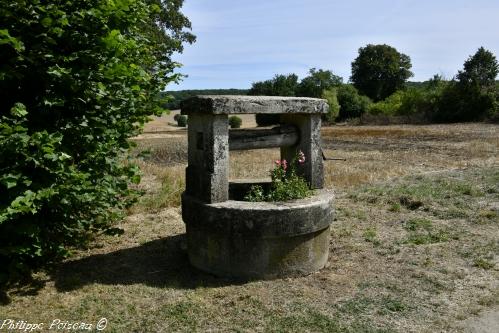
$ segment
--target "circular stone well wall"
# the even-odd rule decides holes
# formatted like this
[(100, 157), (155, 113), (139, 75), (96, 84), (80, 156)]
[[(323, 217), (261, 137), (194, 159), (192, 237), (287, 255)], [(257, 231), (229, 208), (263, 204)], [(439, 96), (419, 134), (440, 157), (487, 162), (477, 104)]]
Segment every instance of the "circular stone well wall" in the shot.
[[(328, 259), (329, 239), (329, 228), (333, 218), (333, 193), (323, 190), (324, 182), (323, 156), (321, 146), (321, 116), (328, 113), (328, 102), (323, 99), (299, 97), (264, 96), (208, 96), (191, 97), (181, 103), (181, 113), (188, 116), (188, 164), (186, 170), (186, 190), (182, 197), (182, 216), (186, 226), (189, 258), (192, 265), (202, 270), (224, 277), (251, 278), (269, 278), (308, 274), (324, 267)], [(296, 166), (296, 174), (304, 179), (311, 190), (315, 190), (314, 195), (305, 199), (271, 203), (267, 202), (248, 202), (240, 201), (254, 182), (229, 183), (229, 151), (259, 149), (280, 148), (280, 160), (293, 161), (299, 152), (307, 158)], [(272, 128), (238, 129), (229, 129), (229, 116), (240, 114), (279, 114), (279, 125)]]
[(202, 270), (220, 276), (242, 278), (272, 278), (307, 274), (323, 268), (327, 262), (329, 249), (329, 229), (334, 213), (332, 192), (324, 190), (316, 190), (314, 195), (309, 198), (284, 202), (250, 202), (230, 200), (218, 203), (208, 204), (185, 193), (182, 198), (182, 216), (187, 228), (188, 250), (189, 258), (192, 265)]

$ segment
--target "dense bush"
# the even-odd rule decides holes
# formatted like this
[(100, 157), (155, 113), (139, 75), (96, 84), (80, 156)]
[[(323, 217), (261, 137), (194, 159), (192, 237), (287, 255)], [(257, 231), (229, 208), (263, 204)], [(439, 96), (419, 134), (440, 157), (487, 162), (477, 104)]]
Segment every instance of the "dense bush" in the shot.
[(187, 120), (188, 120), (187, 116), (183, 115), (179, 115), (176, 120), (177, 122), (177, 126), (182, 127), (186, 127), (187, 125)]
[(191, 24), (179, 11), (183, 0), (73, 1), (40, 1), (15, 0), (0, 2), (0, 140), (0, 285), (26, 274), (32, 269), (65, 256), (68, 252), (68, 247), (84, 243), (92, 232), (111, 230), (112, 222), (120, 217), (120, 210), (133, 200), (128, 184), (139, 181), (138, 169), (126, 161), (126, 153), (130, 147), (128, 138), (139, 133), (142, 124), (153, 114), (161, 114), (158, 97), (167, 83), (177, 79), (177, 75), (170, 74), (177, 65), (171, 59), (172, 52), (181, 51), (183, 42), (192, 42), (195, 38), (182, 30)]
[(231, 128), (240, 128), (242, 124), (242, 119), (240, 117), (236, 116), (230, 116), (229, 119), (229, 124)]
[(433, 114), (433, 120), (437, 122), (460, 122), (473, 121), (494, 120), (499, 112), (499, 94), (497, 90), (489, 89), (481, 89), (469, 88), (460, 84), (456, 80), (451, 80), (443, 91), (439, 99), (438, 109)]
[(338, 102), (340, 106), (338, 117), (339, 120), (343, 120), (360, 117), (362, 114), (366, 113), (371, 103), (370, 99), (368, 97), (359, 95), (357, 89), (351, 85), (345, 84), (337, 88), (337, 96)]
[[(373, 104), (369, 108), (369, 113), (374, 115), (395, 116), (402, 116), (411, 117), (416, 116), (419, 120), (428, 122), (432, 120), (437, 113), (442, 105), (442, 97), (449, 84), (448, 82), (443, 80), (440, 76), (435, 75), (432, 79), (419, 86), (413, 86), (403, 90), (399, 90), (384, 100)], [(457, 95), (452, 97), (457, 102), (461, 97)]]
[(400, 90), (391, 95), (385, 99), (376, 103), (371, 104), (368, 109), (368, 113), (375, 115), (380, 115), (380, 114), (389, 116), (393, 116), (398, 115), (399, 110), (402, 104), (403, 97), (405, 92)]
[(442, 95), (449, 84), (447, 81), (443, 80), (441, 76), (436, 75), (420, 87), (412, 87), (407, 89), (402, 96), (402, 104), (397, 114), (405, 116), (419, 115), (421, 119), (428, 122), (433, 121), (434, 115), (438, 113), (441, 106), (441, 101)]
[(337, 89), (335, 88), (331, 88), (323, 91), (321, 98), (327, 100), (329, 108), (329, 110), (327, 114), (323, 116), (323, 120), (325, 120), (331, 123), (335, 121), (339, 114), (340, 109), (340, 105), (338, 101), (337, 94)]

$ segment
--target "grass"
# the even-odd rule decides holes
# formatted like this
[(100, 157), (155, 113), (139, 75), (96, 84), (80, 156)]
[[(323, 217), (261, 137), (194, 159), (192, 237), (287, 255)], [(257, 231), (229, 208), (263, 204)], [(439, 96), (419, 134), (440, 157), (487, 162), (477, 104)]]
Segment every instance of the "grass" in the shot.
[(447, 241), (451, 238), (449, 230), (443, 229), (436, 229), (433, 224), (431, 220), (423, 218), (415, 218), (408, 220), (404, 227), (408, 232), (408, 237), (406, 240), (407, 243), (411, 243), (417, 245), (438, 243)]
[(478, 258), (474, 260), (474, 266), (477, 267), (487, 270), (494, 268), (495, 265), (493, 263), (486, 259), (482, 258)]
[(381, 244), (381, 243), (377, 237), (377, 232), (375, 228), (373, 227), (369, 227), (363, 232), (364, 240), (371, 243), (375, 246), (377, 246)]
[(130, 209), (129, 213), (148, 212), (155, 212), (164, 208), (171, 207), (178, 207), (181, 203), (180, 196), (185, 187), (184, 166), (178, 166), (166, 168), (159, 168), (139, 162), (139, 164), (142, 164), (141, 168), (144, 173), (146, 173), (147, 177), (138, 188), (144, 191), (144, 195), (140, 198), (138, 203)]
[[(49, 323), (54, 319), (95, 323), (104, 316), (109, 321), (106, 332), (380, 332), (461, 332), (463, 320), (499, 307), (499, 224), (498, 218), (499, 186), (499, 130), (498, 126), (479, 124), (429, 126), (397, 126), (335, 127), (323, 129), (323, 138), (326, 156), (347, 158), (347, 162), (325, 162), (326, 185), (336, 190), (336, 215), (331, 232), (331, 247), (328, 267), (314, 274), (297, 278), (242, 282), (218, 278), (195, 270), (189, 265), (185, 247), (185, 230), (179, 206), (186, 161), (185, 134), (144, 135), (137, 140), (139, 150), (150, 149), (150, 156), (138, 161), (144, 174), (138, 188), (146, 193), (120, 225), (126, 232), (121, 236), (100, 235), (89, 249), (76, 251), (74, 257), (47, 272), (38, 272), (32, 284), (9, 290), (10, 304), (0, 306), (0, 318)], [(280, 152), (272, 150), (231, 153), (230, 170), (232, 178), (265, 177)]]

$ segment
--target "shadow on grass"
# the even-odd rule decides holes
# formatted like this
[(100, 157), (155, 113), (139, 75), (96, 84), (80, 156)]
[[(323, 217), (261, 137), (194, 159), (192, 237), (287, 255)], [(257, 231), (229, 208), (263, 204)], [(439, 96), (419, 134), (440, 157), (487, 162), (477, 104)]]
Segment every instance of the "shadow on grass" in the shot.
[(182, 250), (181, 245), (186, 235), (176, 235), (146, 243), (140, 246), (116, 251), (110, 253), (94, 255), (81, 259), (69, 261), (59, 265), (52, 275), (57, 291), (69, 291), (78, 289), (90, 284), (126, 285), (141, 284), (160, 288), (165, 287), (183, 289), (192, 289), (198, 287), (217, 287), (227, 285), (241, 284), (246, 281), (219, 278), (202, 272), (194, 268), (190, 265), (186, 251)]

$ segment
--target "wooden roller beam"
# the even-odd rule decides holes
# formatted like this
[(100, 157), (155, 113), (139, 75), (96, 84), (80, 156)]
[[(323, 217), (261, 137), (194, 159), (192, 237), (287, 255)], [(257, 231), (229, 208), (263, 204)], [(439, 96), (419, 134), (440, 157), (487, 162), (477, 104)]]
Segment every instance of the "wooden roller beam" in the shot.
[(229, 129), (229, 150), (241, 150), (258, 149), (282, 147), (296, 145), (299, 139), (299, 134), (297, 128), (291, 125), (284, 125), (266, 129)]

